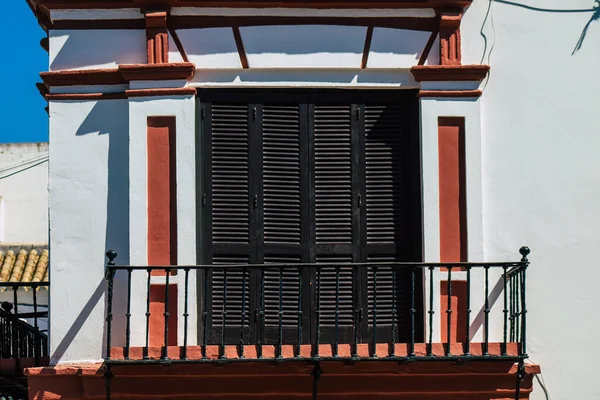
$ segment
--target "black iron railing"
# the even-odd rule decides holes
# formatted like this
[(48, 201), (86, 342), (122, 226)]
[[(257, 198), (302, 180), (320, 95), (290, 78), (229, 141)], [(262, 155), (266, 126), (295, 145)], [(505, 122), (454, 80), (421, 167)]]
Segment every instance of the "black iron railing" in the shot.
[[(3, 302), (0, 306), (0, 359), (12, 359), (35, 358), (34, 366), (41, 366), (40, 359), (48, 356), (48, 338), (46, 333), (41, 330), (39, 322), (45, 320), (47, 325), (48, 311), (43, 311), (44, 306), (38, 303), (38, 289), (49, 286), (49, 282), (30, 282), (26, 283), (16, 282), (0, 282), (0, 289), (5, 293), (12, 293), (12, 302)], [(34, 310), (31, 312), (20, 312), (19, 306), (23, 303), (19, 300), (27, 292), (33, 303), (29, 306)], [(14, 368), (19, 369), (18, 361)], [(26, 322), (33, 320), (33, 324)]]
[[(108, 284), (106, 318), (107, 324), (106, 361), (110, 363), (197, 362), (237, 362), (251, 359), (262, 360), (319, 360), (334, 359), (411, 361), (422, 360), (512, 360), (522, 363), (526, 357), (526, 277), (529, 249), (524, 247), (519, 250), (523, 258), (516, 262), (457, 263), (410, 263), (298, 264), (154, 266), (121, 266), (114, 263), (117, 255), (113, 250), (106, 253), (109, 261), (105, 271)], [(163, 271), (164, 297), (164, 337), (161, 343), (169, 343), (170, 298), (169, 293), (171, 277), (176, 274), (180, 290), (184, 291), (184, 302), (180, 316), (183, 320), (183, 339), (180, 352), (170, 355), (168, 346), (162, 346), (160, 357), (149, 356), (150, 304), (151, 277), (155, 271)], [(372, 302), (364, 309), (359, 306), (358, 293), (354, 292), (351, 334), (344, 334), (340, 326), (340, 273), (342, 269), (350, 270), (355, 276), (367, 269), (372, 279)], [(390, 334), (383, 335), (379, 322), (382, 306), (378, 306), (378, 273), (384, 270), (392, 271), (394, 283), (398, 273), (409, 279), (406, 317), (400, 321), (395, 292), (392, 297)], [(131, 357), (132, 277), (136, 274), (142, 274), (146, 284), (145, 341), (142, 358)], [(238, 339), (235, 357), (227, 357), (226, 347), (233, 345), (226, 335), (228, 285), (235, 270), (244, 287), (237, 295), (242, 305)], [(271, 338), (271, 343), (275, 348), (273, 353), (265, 354), (265, 276), (267, 271), (276, 271), (269, 276), (279, 276), (279, 296), (275, 339)], [(199, 271), (198, 297), (200, 306), (198, 322), (200, 357), (188, 357), (189, 344), (188, 329), (190, 322), (189, 306), (190, 300), (190, 271)], [(335, 270), (334, 302), (327, 340), (322, 338), (321, 272), (326, 269)], [(314, 329), (308, 344), (303, 333), (306, 318), (303, 314), (303, 271), (312, 270), (316, 288), (311, 293), (311, 303), (315, 309), (311, 316)], [(298, 272), (298, 304), (295, 310), (283, 309), (283, 271)], [(120, 324), (125, 338), (122, 357), (112, 357), (113, 317), (117, 314), (124, 314), (124, 324)], [(222, 308), (209, 308), (208, 293), (216, 294), (211, 287), (211, 274), (220, 271)], [(255, 303), (255, 311), (246, 306), (246, 286), (251, 275), (256, 276), (260, 286), (259, 299)], [(115, 273), (122, 271), (127, 286), (126, 300), (113, 305)], [(291, 344), (289, 337), (284, 340), (284, 314), (294, 312), (296, 340)], [(453, 290), (459, 281), (466, 289), (466, 301), (459, 306), (452, 306)], [(434, 332), (440, 313), (445, 313), (446, 335), (434, 344)], [(490, 322), (495, 317), (495, 326), (502, 325), (501, 340), (490, 343)], [(417, 287), (421, 277), (427, 278), (428, 298), (423, 298)], [(440, 281), (448, 300), (446, 307), (437, 307)], [(477, 319), (482, 320), (480, 327), (482, 340), (473, 340), (473, 322)], [(259, 334), (249, 341), (245, 335), (249, 324), (257, 324)], [(408, 332), (404, 337), (406, 352), (401, 354), (397, 350), (401, 331)], [(492, 303), (498, 301), (503, 310), (499, 315), (491, 315)], [(368, 352), (360, 351), (361, 344), (360, 335), (367, 335)], [(464, 314), (464, 326), (455, 327), (459, 320), (453, 318), (452, 313)], [(389, 352), (382, 357), (377, 350), (380, 343), (388, 345)], [(212, 345), (218, 347), (218, 357), (211, 357), (206, 350)], [(350, 345), (350, 354), (342, 355), (338, 351), (341, 344)], [(284, 356), (284, 346), (294, 347), (293, 357)], [(472, 305), (482, 308), (476, 317), (472, 318)], [(324, 344), (330, 345), (332, 350), (326, 354), (320, 353)], [(247, 354), (244, 349), (249, 346), (256, 346), (256, 353)], [(209, 319), (221, 321), (222, 326), (209, 326)], [(360, 333), (360, 321), (369, 321), (367, 328)], [(309, 357), (301, 349), (307, 345), (311, 348)], [(496, 280), (492, 289), (490, 278), (493, 273)], [(461, 331), (462, 340), (451, 337)], [(211, 336), (209, 329), (215, 329), (219, 334)], [(456, 343), (462, 345), (461, 351), (456, 351)], [(477, 304), (474, 303), (475, 288), (477, 292)], [(493, 331), (494, 336), (499, 337), (501, 332)], [(444, 349), (440, 355), (438, 342)], [(492, 298), (493, 289), (496, 297)]]

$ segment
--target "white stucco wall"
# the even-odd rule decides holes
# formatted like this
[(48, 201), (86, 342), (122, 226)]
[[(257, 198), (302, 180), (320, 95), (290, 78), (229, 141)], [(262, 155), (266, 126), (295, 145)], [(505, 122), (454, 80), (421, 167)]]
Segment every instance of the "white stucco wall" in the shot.
[(0, 145), (0, 242), (9, 243), (47, 243), (48, 239), (48, 143), (9, 143)]
[(106, 283), (104, 279), (105, 251), (110, 248), (119, 251), (119, 262), (128, 263), (129, 254), (129, 164), (128, 109), (126, 100), (105, 100), (101, 101), (74, 101), (50, 102), (50, 178), (49, 192), (50, 224), (51, 303), (50, 314), (50, 353), (52, 363), (72, 361), (94, 362), (101, 360), (105, 333), (104, 319)]
[[(595, 379), (599, 316), (592, 312), (600, 271), (595, 264), (600, 255), (600, 212), (597, 205), (600, 194), (600, 169), (597, 162), (600, 145), (596, 118), (600, 88), (599, 46), (600, 42), (600, 21), (593, 21), (594, 11), (560, 12), (551, 10), (592, 10), (593, 0), (523, 0), (519, 3), (496, 0), (490, 10), (488, 0), (475, 0), (464, 16), (462, 28), (463, 64), (489, 63), (493, 67), (482, 98), (475, 102), (430, 99), (422, 101), (424, 177), (429, 176), (424, 189), (426, 257), (430, 261), (437, 260), (436, 169), (435, 144), (430, 141), (438, 136), (434, 116), (461, 115), (467, 117), (467, 138), (474, 138), (468, 155), (469, 171), (469, 255), (476, 260), (517, 260), (520, 245), (530, 245), (532, 265), (528, 274), (528, 350), (532, 361), (540, 364), (552, 398), (599, 399), (600, 383)], [(145, 162), (130, 154), (136, 177), (117, 176), (111, 171), (128, 171), (129, 165), (111, 155), (115, 151), (127, 159), (128, 133), (141, 137), (141, 124), (127, 118), (141, 119), (150, 112), (173, 115), (178, 111), (165, 102), (165, 110), (155, 110), (153, 101), (51, 102), (51, 156), (57, 164), (50, 168), (53, 288), (78, 282), (78, 290), (52, 292), (52, 310), (67, 310), (52, 320), (52, 348), (58, 361), (98, 360), (101, 356), (103, 323), (103, 299), (95, 290), (101, 286), (104, 249), (111, 246), (120, 249), (119, 262), (127, 262), (129, 242), (135, 245), (141, 263), (145, 254), (138, 240), (145, 231), (143, 220), (127, 220), (128, 212), (141, 212), (128, 203), (129, 183), (145, 177)], [(402, 71), (385, 69), (375, 71), (333, 70), (294, 70), (298, 64), (273, 65), (268, 52), (255, 51), (251, 60), (276, 69), (241, 71), (227, 31), (209, 33), (222, 36), (223, 48), (202, 48), (194, 38), (194, 29), (178, 32), (192, 61), (197, 60), (199, 68), (193, 86), (322, 86), (415, 87), (416, 83)], [(122, 61), (114, 54), (93, 62), (74, 51), (59, 64), (51, 42), (52, 68), (88, 68)], [(120, 51), (131, 51), (134, 59), (145, 55), (143, 48), (122, 50), (141, 40), (138, 32), (130, 32)], [(394, 66), (385, 50), (372, 59), (389, 68)], [(115, 207), (118, 224), (108, 223), (107, 201)], [(539, 385), (531, 398), (537, 400), (546, 399)], [(55, 49), (64, 49), (63, 39), (56, 33)], [(141, 230), (130, 238), (127, 226)], [(312, 53), (315, 59), (304, 67), (324, 62)], [(585, 32), (582, 47), (573, 51)], [(175, 46), (171, 46), (171, 58), (176, 61)], [(411, 53), (397, 54), (407, 60)], [(183, 100), (179, 112), (188, 107)], [(114, 150), (113, 140), (120, 145)]]

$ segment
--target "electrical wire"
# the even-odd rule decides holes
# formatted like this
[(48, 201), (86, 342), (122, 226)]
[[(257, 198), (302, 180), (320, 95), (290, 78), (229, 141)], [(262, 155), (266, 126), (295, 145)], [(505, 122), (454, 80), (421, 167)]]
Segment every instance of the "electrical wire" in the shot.
[(50, 160), (46, 159), (37, 163), (24, 168), (17, 171), (11, 173), (7, 175), (3, 176), (0, 177), (0, 180), (13, 176), (17, 174), (25, 171), (30, 169), (47, 162)]
[(49, 158), (48, 154), (44, 154), (46, 155), (36, 157), (31, 159), (20, 162), (19, 163), (0, 168), (0, 173), (8, 171), (26, 165), (39, 161), (48, 159)]
[[(546, 384), (545, 380), (541, 371), (540, 370), (540, 374), (536, 374), (535, 377), (538, 383), (541, 387), (547, 400), (552, 400), (551, 396)], [(527, 360), (534, 364), (538, 364), (536, 362), (531, 359)]]

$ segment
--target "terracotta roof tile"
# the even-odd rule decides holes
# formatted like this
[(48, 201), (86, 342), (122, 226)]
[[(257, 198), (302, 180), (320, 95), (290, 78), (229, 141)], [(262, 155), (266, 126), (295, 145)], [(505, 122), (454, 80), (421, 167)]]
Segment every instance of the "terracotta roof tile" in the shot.
[(0, 244), (0, 282), (48, 282), (49, 258), (49, 253), (47, 245), (24, 245), (26, 244), (4, 245)]

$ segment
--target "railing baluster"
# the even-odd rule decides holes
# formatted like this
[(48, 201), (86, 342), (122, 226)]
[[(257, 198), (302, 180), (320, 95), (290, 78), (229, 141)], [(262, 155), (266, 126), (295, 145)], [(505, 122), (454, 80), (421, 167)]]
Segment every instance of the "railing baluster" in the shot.
[(489, 306), (489, 266), (484, 266), (485, 274), (485, 294), (484, 317), (484, 342), (483, 355), (485, 356), (489, 355), (489, 315), (490, 311)]
[(244, 358), (244, 333), (246, 313), (246, 300), (247, 302), (246, 295), (247, 275), (248, 271), (247, 268), (243, 268), (242, 271), (242, 313), (241, 318), (240, 339), (240, 343), (239, 354), (240, 358)]
[(303, 272), (302, 268), (298, 268), (298, 311), (297, 334), (297, 346), (296, 357), (301, 357), (302, 330), (303, 318), (302, 304), (303, 300)]
[(169, 341), (168, 342), (169, 334), (169, 319), (170, 315), (169, 310), (169, 288), (170, 272), (171, 272), (170, 268), (166, 268), (165, 271), (166, 276), (165, 283), (165, 295), (164, 318), (164, 350), (163, 354), (161, 358), (165, 360), (169, 359), (168, 351)]
[(208, 326), (208, 301), (209, 279), (209, 272), (207, 268), (203, 268), (203, 310), (202, 314), (203, 332), (202, 346), (201, 351), (203, 360), (207, 358), (207, 348)]
[(411, 335), (408, 356), (413, 357), (415, 356), (415, 331), (416, 327), (415, 322), (415, 316), (416, 312), (415, 305), (415, 273), (416, 267), (413, 265), (411, 268), (411, 307), (410, 311), (411, 319)]
[(527, 357), (526, 338), (526, 316), (527, 312), (526, 303), (526, 272), (529, 262), (527, 257), (530, 253), (530, 249), (524, 246), (520, 248), (520, 253), (522, 256), (521, 262), (525, 264), (522, 267), (522, 283), (521, 287), (522, 307), (521, 313), (522, 317), (522, 322), (521, 327), (522, 331), (521, 338), (521, 350), (520, 357)]
[(466, 270), (466, 284), (467, 288), (466, 293), (466, 329), (465, 344), (464, 355), (470, 355), (470, 335), (471, 313), (471, 267), (467, 265)]
[(434, 309), (434, 285), (433, 281), (434, 275), (434, 267), (430, 265), (429, 270), (429, 312), (428, 310), (429, 317), (429, 334), (427, 350), (427, 356), (433, 356), (433, 347), (432, 343), (433, 333), (433, 321), (435, 312)]
[(258, 358), (263, 358), (263, 338), (265, 327), (265, 272), (264, 268), (261, 268), (260, 293), (258, 315), (258, 345), (258, 351), (257, 349)]
[(117, 256), (117, 252), (113, 250), (107, 250), (106, 255), (109, 260), (107, 264), (107, 270), (105, 273), (108, 281), (107, 284), (107, 313), (106, 320), (107, 324), (106, 355), (106, 360), (111, 360), (111, 352), (112, 318), (112, 310), (113, 288), (114, 272), (115, 260)]
[(335, 269), (336, 273), (335, 294), (335, 336), (332, 354), (334, 358), (338, 356), (339, 340), (339, 309), (340, 287), (340, 266), (336, 265)]
[(507, 354), (507, 345), (508, 339), (507, 335), (508, 331), (508, 304), (507, 281), (507, 266), (503, 266), (503, 299), (504, 303), (503, 310), (503, 343), (501, 351), (501, 355), (506, 356)]
[(358, 332), (360, 320), (360, 308), (361, 304), (358, 295), (357, 285), (358, 275), (358, 267), (354, 266), (353, 269), (353, 278), (352, 282), (353, 288), (353, 305), (354, 309), (353, 328), (353, 335), (352, 358), (358, 358), (358, 354), (357, 350), (358, 344)]
[(221, 337), (219, 349), (219, 359), (225, 359), (225, 334), (227, 314), (227, 306), (226, 308), (227, 300), (227, 269), (223, 267), (223, 289), (222, 293), (223, 297), (222, 312)]
[(316, 333), (315, 342), (314, 357), (319, 359), (320, 333), (320, 307), (321, 299), (320, 295), (321, 287), (321, 268), (317, 266), (317, 276), (316, 295), (317, 299), (316, 303)]
[(35, 367), (39, 366), (39, 357), (41, 356), (40, 347), (41, 343), (40, 342), (40, 334), (38, 322), (38, 318), (37, 314), (38, 312), (37, 297), (37, 292), (38, 288), (33, 286), (32, 291), (33, 298), (34, 318), (34, 328), (35, 330), (33, 347), (34, 351), (35, 363)]
[(132, 272), (131, 268), (127, 268), (127, 299), (126, 322), (126, 338), (124, 353), (124, 358), (129, 360), (130, 350), (131, 326), (131, 286)]
[(520, 323), (521, 310), (520, 283), (520, 273), (518, 270), (515, 276), (515, 341), (519, 341), (521, 336)]
[(149, 359), (149, 330), (150, 320), (151, 312), (150, 314), (151, 292), (151, 269), (147, 269), (147, 287), (146, 310), (146, 314), (145, 312), (146, 319), (145, 342), (145, 346), (143, 350), (143, 359)]
[(510, 339), (509, 337), (510, 342), (514, 342), (514, 312), (515, 308), (514, 303), (515, 294), (514, 285), (514, 274), (511, 274), (509, 283), (510, 293), (510, 315), (509, 319), (510, 323)]
[(18, 320), (19, 322), (18, 315), (18, 287), (14, 285), (13, 290), (14, 313), (13, 328), (13, 358), (20, 358), (19, 349), (19, 337), (18, 326), (19, 328)]
[(377, 343), (377, 296), (378, 298), (377, 289), (377, 275), (378, 269), (377, 265), (372, 267), (373, 275), (373, 317), (372, 340), (372, 347), (370, 356), (376, 359), (377, 355), (376, 349)]
[(446, 325), (447, 333), (447, 345), (445, 353), (446, 357), (451, 355), (451, 333), (452, 323), (451, 325), (452, 319), (452, 265), (447, 268), (448, 272), (447, 293), (447, 311), (446, 309), (447, 317)]
[(189, 312), (188, 308), (189, 286), (189, 275), (190, 269), (185, 267), (184, 288), (184, 336), (182, 354), (182, 359), (186, 360), (187, 358), (188, 331), (188, 322)]
[(397, 304), (396, 281), (396, 269), (393, 265), (391, 268), (392, 276), (392, 319), (391, 340), (391, 344), (389, 352), (389, 356), (392, 357), (395, 355), (395, 345), (397, 340), (396, 336), (397, 324), (397, 312), (396, 308)]
[(282, 352), (283, 338), (283, 267), (279, 267), (279, 295), (278, 318), (278, 339), (277, 358), (283, 358)]

